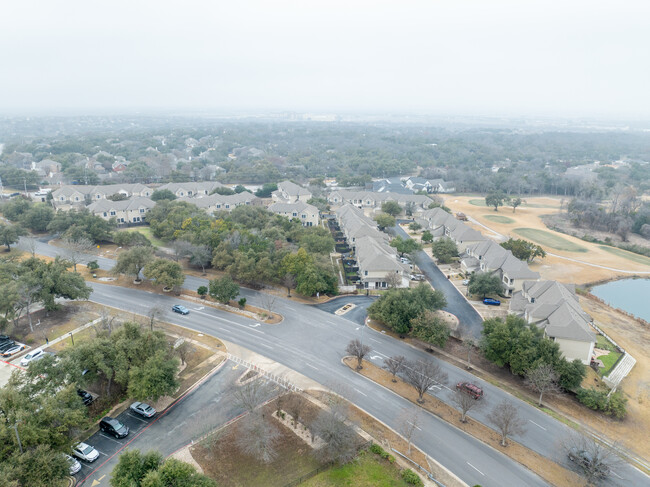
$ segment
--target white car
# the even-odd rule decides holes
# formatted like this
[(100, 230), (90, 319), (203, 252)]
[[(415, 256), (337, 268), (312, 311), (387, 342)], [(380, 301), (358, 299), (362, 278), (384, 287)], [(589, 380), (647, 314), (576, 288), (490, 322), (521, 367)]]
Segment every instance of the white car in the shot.
[(466, 286), (470, 284), (469, 283), (470, 281), (466, 279), (467, 280), (463, 280), (462, 283), (462, 284)]
[(85, 461), (90, 462), (94, 462), (99, 456), (99, 452), (93, 447), (82, 442), (73, 447), (73, 455), (78, 458)]
[(69, 455), (65, 454), (63, 454), (70, 466), (69, 472), (70, 476), (75, 474), (81, 470), (81, 465), (76, 459)]
[(139, 402), (135, 402), (129, 407), (132, 411), (144, 417), (149, 418), (153, 417), (156, 413), (156, 410), (151, 406), (145, 403)]
[(31, 362), (40, 358), (42, 358), (43, 354), (44, 353), (42, 349), (36, 349), (31, 352), (27, 354), (21, 359), (20, 364), (20, 365), (24, 367), (28, 366)]

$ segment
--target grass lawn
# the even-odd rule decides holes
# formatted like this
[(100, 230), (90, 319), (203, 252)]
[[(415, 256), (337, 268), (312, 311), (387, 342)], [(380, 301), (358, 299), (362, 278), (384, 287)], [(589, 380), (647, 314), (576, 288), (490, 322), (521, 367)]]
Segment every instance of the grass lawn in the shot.
[(486, 202), (485, 204), (485, 199), (472, 199), (468, 201), (470, 202), (469, 203), (475, 206), (478, 206), (487, 207)]
[(510, 224), (515, 223), (515, 220), (511, 218), (505, 216), (495, 215), (483, 215), (484, 218), (491, 221), (498, 223), (506, 224)]
[(410, 485), (402, 480), (399, 469), (394, 465), (374, 454), (369, 452), (363, 452), (352, 462), (343, 466), (330, 469), (301, 484), (306, 487), (335, 487), (343, 486), (366, 487), (407, 487)]
[(134, 227), (121, 229), (118, 231), (133, 231), (138, 232), (144, 235), (151, 241), (154, 246), (159, 247), (164, 247), (166, 246), (165, 242), (154, 236), (149, 226), (140, 226), (138, 227)]
[[(522, 203), (519, 207), (528, 208), (558, 208), (559, 205), (557, 206), (548, 205), (532, 203)], [(471, 199), (468, 203), (475, 206), (488, 207), (484, 199)], [(501, 207), (506, 208), (510, 206), (507, 204)]]
[(568, 240), (544, 230), (528, 228), (518, 228), (513, 231), (523, 237), (534, 241), (539, 244), (547, 246), (560, 251), (577, 252), (587, 252), (587, 249)]
[(650, 265), (650, 258), (645, 256), (614, 247), (603, 245), (601, 245), (598, 247), (608, 252), (637, 263), (646, 265)]
[(615, 347), (602, 335), (597, 335), (597, 341), (596, 348), (603, 349), (603, 350), (616, 351)]
[(598, 369), (602, 377), (608, 375), (614, 365), (622, 354), (617, 352), (611, 352), (607, 355), (602, 355), (597, 358), (602, 361), (604, 366), (602, 369)]

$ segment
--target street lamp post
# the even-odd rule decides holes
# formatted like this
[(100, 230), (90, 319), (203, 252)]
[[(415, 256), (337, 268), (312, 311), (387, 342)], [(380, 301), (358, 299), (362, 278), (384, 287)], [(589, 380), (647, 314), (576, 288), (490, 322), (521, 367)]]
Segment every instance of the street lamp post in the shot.
[(20, 421), (16, 421), (13, 426), (19, 447), (21, 455), (23, 452), (22, 444), (21, 442), (17, 427), (19, 422)]
[(70, 338), (71, 336), (72, 346), (74, 346), (74, 342), (73, 333), (71, 332), (69, 332)]

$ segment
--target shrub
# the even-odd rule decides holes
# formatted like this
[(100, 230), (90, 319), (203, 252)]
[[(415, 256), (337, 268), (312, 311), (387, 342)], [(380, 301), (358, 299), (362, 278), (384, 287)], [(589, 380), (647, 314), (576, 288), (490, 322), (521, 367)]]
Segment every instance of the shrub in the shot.
[(239, 299), (238, 304), (242, 309), (245, 308), (246, 303), (246, 299), (245, 297), (241, 297), (243, 298)]
[(381, 456), (382, 454), (386, 453), (384, 449), (379, 445), (373, 442), (369, 449), (373, 453)]
[(626, 406), (627, 400), (620, 391), (616, 391), (609, 396), (605, 391), (599, 391), (592, 388), (588, 389), (580, 388), (577, 393), (577, 398), (580, 403), (593, 410), (600, 411), (607, 415), (612, 416), (618, 419), (623, 419), (626, 414)]
[(201, 297), (205, 297), (206, 296), (208, 292), (208, 288), (205, 286), (200, 286), (197, 290), (197, 295), (198, 293)]
[(100, 267), (96, 260), (95, 260), (88, 262), (87, 267), (89, 270), (94, 271), (98, 269)]
[(414, 472), (410, 469), (404, 469), (401, 473), (402, 478), (406, 483), (417, 486), (422, 487), (424, 484), (420, 477)]

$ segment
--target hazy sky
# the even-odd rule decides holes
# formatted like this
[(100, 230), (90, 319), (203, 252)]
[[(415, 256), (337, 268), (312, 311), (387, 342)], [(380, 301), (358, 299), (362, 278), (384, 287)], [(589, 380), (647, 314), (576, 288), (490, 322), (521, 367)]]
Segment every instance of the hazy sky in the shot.
[(63, 111), (187, 110), (230, 111), (389, 112), (443, 114), (650, 117), (650, 1), (546, 0), (400, 0), (299, 0), (175, 0), (7, 0), (0, 3), (0, 114)]

